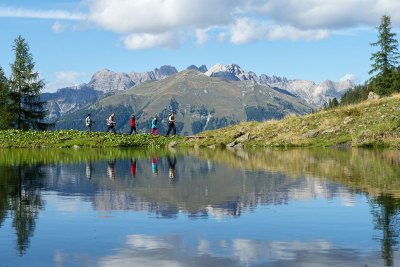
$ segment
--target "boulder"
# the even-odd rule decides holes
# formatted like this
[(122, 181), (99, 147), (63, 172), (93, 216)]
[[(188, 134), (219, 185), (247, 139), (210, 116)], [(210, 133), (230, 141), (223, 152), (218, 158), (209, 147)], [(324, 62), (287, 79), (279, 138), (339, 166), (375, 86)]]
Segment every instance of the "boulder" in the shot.
[(313, 130), (306, 133), (301, 136), (301, 138), (313, 138), (317, 136), (318, 136), (319, 132), (319, 130), (315, 129), (317, 130)]
[(235, 141), (239, 143), (250, 140), (250, 134), (248, 133), (245, 134), (237, 138)]
[(176, 141), (172, 141), (174, 142), (170, 142), (168, 145), (169, 148), (173, 148), (177, 146), (178, 144), (178, 142)]
[(380, 98), (381, 97), (377, 94), (371, 91), (370, 91), (368, 95), (368, 100), (376, 100)]

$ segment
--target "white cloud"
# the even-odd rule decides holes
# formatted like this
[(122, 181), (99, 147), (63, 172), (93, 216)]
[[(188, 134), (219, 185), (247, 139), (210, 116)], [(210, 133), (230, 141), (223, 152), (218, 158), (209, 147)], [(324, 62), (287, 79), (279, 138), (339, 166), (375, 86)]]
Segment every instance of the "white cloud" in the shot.
[(343, 82), (349, 80), (353, 82), (357, 80), (356, 76), (353, 74), (345, 74), (344, 76), (340, 78), (340, 81)]
[(67, 25), (64, 24), (58, 21), (57, 21), (53, 24), (52, 28), (53, 32), (58, 33), (60, 33), (66, 30), (67, 29)]
[(256, 41), (275, 40), (320, 40), (328, 37), (333, 34), (343, 34), (354, 33), (354, 29), (366, 28), (374, 30), (383, 14), (391, 15), (393, 27), (400, 26), (400, 0), (289, 0), (217, 0), (143, 0), (139, 1), (125, 0), (81, 0), (80, 8), (86, 8), (86, 13), (74, 12), (63, 10), (34, 10), (10, 7), (0, 7), (0, 17), (14, 17), (58, 20), (52, 26), (53, 32), (62, 32), (67, 28), (59, 20), (71, 20), (80, 21), (80, 25), (95, 26), (121, 35), (125, 45), (128, 49), (143, 49), (157, 47), (176, 48), (180, 46), (183, 41), (190, 40), (189, 36), (195, 36), (196, 42), (199, 46), (210, 41), (210, 28), (218, 41), (223, 42), (229, 37), (231, 42), (238, 45)]
[(196, 32), (196, 42), (198, 45), (202, 45), (206, 43), (207, 43), (208, 39), (209, 41), (208, 29), (197, 29)]
[(184, 37), (178, 33), (166, 32), (168, 33), (154, 34), (147, 33), (143, 34), (132, 34), (124, 37), (123, 40), (126, 48), (133, 50), (140, 49), (144, 49), (156, 47), (164, 47), (172, 49), (179, 47), (183, 41)]
[(46, 84), (46, 87), (44, 91), (49, 92), (54, 92), (58, 89), (68, 87), (75, 86), (82, 83), (86, 82), (90, 79), (90, 75), (88, 73), (71, 71), (63, 71), (61, 72), (56, 72), (55, 75), (55, 79), (53, 82)]
[(236, 20), (235, 24), (231, 26), (230, 32), (231, 38), (231, 42), (235, 44), (241, 44), (253, 42), (263, 40), (280, 40), (284, 39), (289, 40), (297, 40), (301, 39), (312, 40), (319, 40), (328, 37), (330, 33), (326, 30), (302, 30), (297, 28), (290, 25), (276, 25), (244, 17)]
[(26, 18), (44, 19), (65, 20), (83, 20), (87, 17), (82, 13), (75, 13), (62, 10), (34, 10), (18, 8), (8, 7), (0, 7), (0, 17)]
[(211, 0), (150, 0), (142, 1), (120, 0), (91, 0), (89, 8), (89, 20), (103, 28), (119, 33), (159, 33), (184, 28), (190, 28), (194, 29), (201, 28), (205, 28), (217, 25), (225, 25), (231, 22), (236, 6), (242, 1), (236, 0), (221, 0), (217, 1)]
[(382, 15), (387, 14), (391, 16), (394, 23), (400, 26), (400, 1), (396, 0), (309, 0), (302, 1), (294, 0), (283, 1), (278, 0), (249, 0), (244, 8), (245, 13), (255, 13), (273, 20), (279, 24), (288, 24), (303, 29), (333, 29), (357, 27), (361, 25), (368, 25), (374, 27), (379, 23), (379, 19)]

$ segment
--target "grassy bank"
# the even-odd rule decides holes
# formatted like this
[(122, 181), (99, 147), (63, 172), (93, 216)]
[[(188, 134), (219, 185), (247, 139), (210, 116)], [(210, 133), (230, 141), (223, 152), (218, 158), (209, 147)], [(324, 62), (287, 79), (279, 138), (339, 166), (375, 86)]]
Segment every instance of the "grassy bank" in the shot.
[(288, 116), (279, 121), (253, 122), (247, 122), (216, 130), (204, 132), (195, 137), (168, 137), (145, 134), (132, 135), (104, 133), (100, 132), (90, 133), (72, 130), (47, 131), (43, 132), (10, 130), (0, 131), (0, 147), (116, 147), (164, 147), (174, 142), (178, 142), (180, 146), (219, 147), (314, 147), (337, 146), (372, 147), (388, 147), (400, 149), (400, 94), (394, 96), (365, 102), (355, 105), (346, 106), (302, 116)]
[(91, 133), (73, 130), (42, 131), (44, 132), (30, 131), (7, 130), (5, 131), (0, 131), (0, 147), (7, 148), (19, 148), (42, 147), (55, 147), (59, 148), (78, 147), (144, 147), (151, 148), (164, 147), (174, 141), (182, 140), (182, 137), (167, 137), (144, 134), (131, 135), (123, 134), (115, 134), (100, 132), (95, 132)]
[(400, 95), (398, 94), (391, 97), (368, 101), (358, 104), (322, 111), (304, 116), (288, 116), (278, 122), (274, 120), (260, 123), (256, 122), (248, 122), (217, 130), (205, 132), (201, 134), (202, 139), (192, 140), (188, 143), (198, 146), (222, 146), (271, 147), (291, 146), (300, 147), (346, 146), (363, 147), (385, 147), (400, 148)]

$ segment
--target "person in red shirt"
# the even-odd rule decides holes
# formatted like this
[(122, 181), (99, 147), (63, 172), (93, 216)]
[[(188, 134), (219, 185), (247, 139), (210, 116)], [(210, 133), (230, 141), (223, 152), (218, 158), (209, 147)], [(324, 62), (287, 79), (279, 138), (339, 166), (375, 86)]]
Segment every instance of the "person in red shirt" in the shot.
[(130, 128), (131, 126), (130, 134), (134, 133), (132, 132), (134, 131), (136, 135), (137, 133), (136, 126), (135, 115), (132, 114), (131, 118), (130, 119)]

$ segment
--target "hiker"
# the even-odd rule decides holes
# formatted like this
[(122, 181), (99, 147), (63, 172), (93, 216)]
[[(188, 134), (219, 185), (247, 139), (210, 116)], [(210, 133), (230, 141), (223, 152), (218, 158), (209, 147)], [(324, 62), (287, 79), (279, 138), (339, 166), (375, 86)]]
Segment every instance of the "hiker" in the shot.
[(89, 134), (92, 130), (91, 127), (93, 126), (91, 125), (95, 122), (93, 120), (92, 122), (91, 115), (92, 114), (87, 114), (87, 116), (85, 120), (86, 126), (88, 130)]
[(107, 120), (107, 127), (108, 125), (107, 134), (111, 129), (113, 133), (116, 134), (115, 125), (116, 121), (115, 123), (115, 113), (113, 112)]
[(154, 133), (158, 135), (159, 134), (158, 131), (157, 126), (158, 120), (158, 116), (156, 113), (153, 119), (152, 118), (151, 126), (151, 130), (150, 134), (154, 134)]
[(175, 117), (173, 113), (174, 112), (170, 112), (168, 118), (168, 130), (166, 136), (168, 136), (171, 130), (173, 130), (173, 134), (171, 135), (175, 135), (176, 134)]
[(136, 126), (135, 115), (132, 114), (130, 120), (130, 125), (131, 129), (130, 130), (130, 134), (134, 133), (132, 132), (134, 131), (136, 135), (137, 133)]

